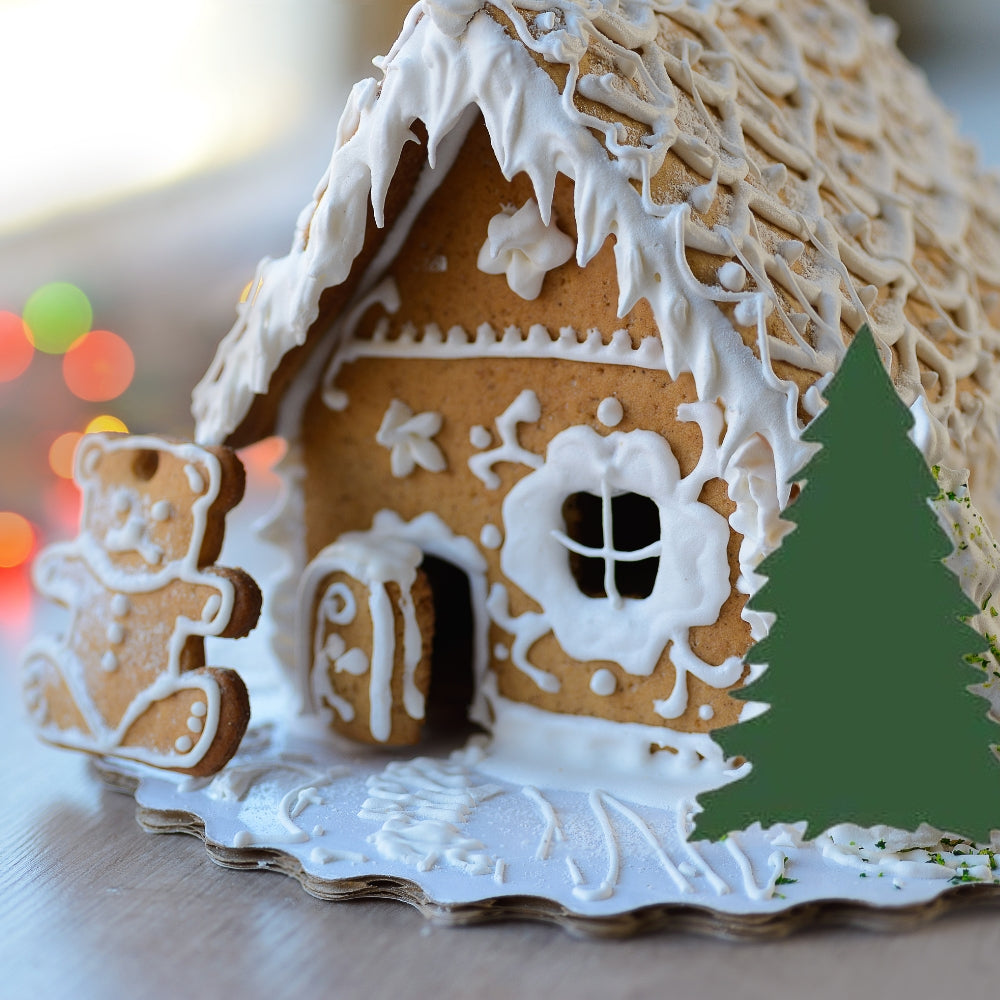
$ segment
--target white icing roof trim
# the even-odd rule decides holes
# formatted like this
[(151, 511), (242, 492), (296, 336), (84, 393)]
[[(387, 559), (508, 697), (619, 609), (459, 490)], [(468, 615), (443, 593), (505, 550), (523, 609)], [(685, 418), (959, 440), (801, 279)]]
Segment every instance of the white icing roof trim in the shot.
[[(721, 398), (726, 406), (725, 454), (731, 455), (758, 433), (773, 449), (779, 490), (803, 461), (796, 387), (772, 374), (771, 358), (824, 374), (836, 368), (844, 350), (840, 323), (856, 328), (869, 317), (878, 339), (897, 348), (899, 391), (909, 405), (937, 381), (941, 396), (926, 408), (943, 433), (927, 435), (931, 461), (976, 468), (980, 490), (996, 480), (1000, 334), (988, 324), (976, 292), (978, 280), (1000, 284), (1000, 195), (997, 183), (968, 170), (970, 156), (919, 76), (892, 51), (889, 23), (871, 20), (858, 0), (736, 0), (722, 5), (693, 0), (518, 0), (493, 0), (519, 33), (519, 45), (474, 0), (420, 0), (392, 51), (380, 64), (385, 79), (357, 85), (343, 116), (331, 165), (300, 220), (292, 250), (284, 259), (262, 261), (248, 301), (193, 398), (199, 441), (220, 442), (238, 426), (288, 350), (304, 342), (324, 289), (344, 282), (363, 243), (368, 197), (382, 226), (385, 196), (414, 119), (426, 123), (431, 167), (438, 147), (471, 105), (480, 107), (503, 173), (529, 175), (543, 221), (548, 222), (556, 173), (574, 180), (579, 262), (582, 266), (614, 235), (622, 316), (641, 298), (649, 299), (662, 334), (665, 368), (673, 376), (692, 371), (701, 399)], [(688, 248), (728, 257), (744, 267), (756, 287), (742, 292), (699, 283), (686, 262)], [(682, 202), (657, 204), (649, 186), (670, 148), (705, 182)], [(950, 358), (902, 313), (911, 292), (932, 306), (953, 342)], [(619, 126), (578, 110), (577, 94), (645, 124), (651, 133), (634, 147)], [(949, 273), (933, 283), (911, 264), (918, 241), (943, 250)], [(844, 137), (873, 143), (865, 156), (845, 141), (832, 151), (818, 146), (819, 119)], [(525, 49), (570, 66), (562, 95)], [(757, 327), (761, 364), (745, 346), (722, 309), (729, 307), (741, 325)], [(616, 73), (582, 75), (580, 58), (590, 49), (611, 60)], [(748, 37), (739, 13), (762, 19), (769, 32)], [(777, 308), (788, 340), (768, 336), (767, 318)], [(747, 153), (748, 140), (776, 161), (763, 171)], [(722, 210), (712, 229), (694, 216), (691, 208)], [(959, 391), (960, 379), (974, 374), (983, 394)], [(658, 36), (663, 15), (688, 32)], [(791, 234), (779, 246), (758, 219)], [(914, 197), (909, 205), (895, 192), (901, 179)], [(593, 129), (601, 133), (611, 157), (596, 144)]]

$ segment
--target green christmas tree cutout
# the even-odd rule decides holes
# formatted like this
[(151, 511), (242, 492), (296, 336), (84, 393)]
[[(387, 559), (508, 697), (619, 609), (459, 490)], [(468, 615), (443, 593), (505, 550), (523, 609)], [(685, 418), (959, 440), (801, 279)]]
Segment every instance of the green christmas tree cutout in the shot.
[(827, 392), (828, 406), (802, 437), (822, 446), (800, 473), (804, 490), (783, 516), (797, 526), (759, 567), (767, 581), (751, 602), (756, 609), (777, 615), (769, 635), (749, 652), (752, 662), (769, 665), (763, 675), (748, 686), (746, 698), (771, 705), (765, 713), (715, 734), (728, 756), (743, 756), (753, 763), (749, 775), (703, 796), (694, 837), (716, 839), (759, 820), (764, 825), (805, 820), (811, 837), (840, 822), (914, 830), (923, 822), (988, 843), (991, 828), (1000, 828), (1000, 767), (992, 748), (1000, 738), (1000, 728), (987, 718), (988, 705), (965, 687), (982, 676), (968, 661), (985, 647), (984, 639), (962, 621), (978, 611), (942, 560), (954, 551), (929, 502), (939, 491), (922, 455), (907, 436), (914, 420), (894, 391), (867, 325), (858, 333)]

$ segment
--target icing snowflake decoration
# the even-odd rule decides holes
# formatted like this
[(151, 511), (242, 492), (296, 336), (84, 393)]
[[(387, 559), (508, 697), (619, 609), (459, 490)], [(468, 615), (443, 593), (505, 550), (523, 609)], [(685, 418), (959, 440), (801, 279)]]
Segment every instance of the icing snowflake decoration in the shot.
[(489, 221), (488, 236), (479, 253), (477, 267), (486, 274), (505, 274), (510, 289), (526, 300), (535, 300), (540, 293), (546, 274), (570, 260), (575, 251), (574, 241), (559, 229), (553, 220), (546, 225), (541, 216), (537, 202), (532, 197), (516, 212), (512, 206), (507, 206)]
[(376, 442), (391, 450), (390, 462), (393, 475), (398, 478), (403, 478), (411, 474), (416, 466), (431, 472), (442, 472), (448, 465), (442, 452), (431, 439), (439, 432), (442, 422), (441, 414), (426, 412), (415, 415), (410, 407), (395, 398), (387, 410), (376, 436)]

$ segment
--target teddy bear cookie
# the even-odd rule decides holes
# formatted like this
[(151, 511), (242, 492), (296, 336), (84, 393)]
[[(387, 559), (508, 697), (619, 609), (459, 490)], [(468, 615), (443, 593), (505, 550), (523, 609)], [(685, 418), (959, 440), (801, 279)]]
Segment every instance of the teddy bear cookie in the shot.
[(65, 635), (40, 637), (25, 651), (25, 699), (40, 736), (53, 744), (101, 755), (125, 758), (199, 777), (221, 770), (235, 752), (249, 722), (249, 699), (244, 682), (234, 670), (205, 666), (204, 637), (239, 638), (255, 626), (261, 607), (260, 589), (245, 571), (214, 566), (222, 545), (225, 515), (241, 500), (246, 479), (242, 465), (233, 451), (144, 436), (98, 434), (86, 436), (76, 452), (75, 477), (83, 496), (80, 533), (73, 541), (47, 547), (35, 561), (34, 578), (37, 590), (71, 612)]

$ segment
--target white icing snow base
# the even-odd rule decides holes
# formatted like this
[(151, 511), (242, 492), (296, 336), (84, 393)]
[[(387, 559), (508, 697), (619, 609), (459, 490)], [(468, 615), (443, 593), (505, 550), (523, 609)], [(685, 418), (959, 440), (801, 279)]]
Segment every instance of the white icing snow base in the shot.
[[(715, 930), (728, 934), (754, 933), (752, 920), (791, 918), (808, 903), (856, 904), (865, 913), (918, 907), (969, 883), (1000, 884), (993, 857), (1000, 843), (983, 850), (925, 827), (915, 834), (842, 825), (804, 843), (795, 826), (751, 827), (718, 843), (684, 840), (676, 809), (631, 803), (624, 795), (599, 788), (566, 790), (498, 778), (476, 737), (464, 748), (409, 752), (359, 747), (330, 735), (309, 720), (288, 721), (285, 695), (261, 673), (259, 659), (254, 669), (240, 665), (251, 686), (255, 720), (237, 757), (213, 779), (195, 779), (125, 762), (111, 764), (114, 773), (136, 781), (140, 821), (150, 830), (193, 832), (203, 836), (213, 857), (229, 867), (274, 868), (297, 877), (312, 894), (327, 897), (390, 896), (414, 902), (436, 919), (455, 919), (450, 908), (460, 907), (465, 921), (471, 911), (542, 917), (570, 923), (576, 929), (611, 933), (650, 908), (678, 908), (721, 923)], [(805, 918), (818, 916), (815, 908), (805, 907)]]
[(719, 843), (683, 840), (675, 811), (635, 805), (605, 790), (568, 791), (500, 781), (476, 768), (481, 752), (474, 748), (425, 757), (361, 750), (308, 730), (265, 725), (252, 728), (242, 752), (215, 778), (196, 780), (125, 765), (140, 781), (135, 795), (147, 825), (159, 828), (155, 815), (190, 814), (203, 824), (205, 837), (226, 864), (239, 864), (241, 852), (257, 868), (262, 850), (287, 855), (282, 871), (301, 869), (313, 892), (324, 882), (335, 897), (339, 880), (349, 880), (356, 895), (358, 880), (389, 878), (415, 884), (430, 903), (443, 907), (491, 902), (504, 897), (541, 897), (574, 916), (608, 918), (655, 906), (691, 906), (723, 915), (774, 914), (809, 903), (845, 901), (883, 909), (921, 905), (967, 882), (997, 883), (992, 853), (981, 853), (966, 843), (942, 842), (942, 833), (925, 828), (916, 835), (880, 828), (838, 827), (804, 843), (793, 826), (777, 826), (765, 831), (756, 825)]

